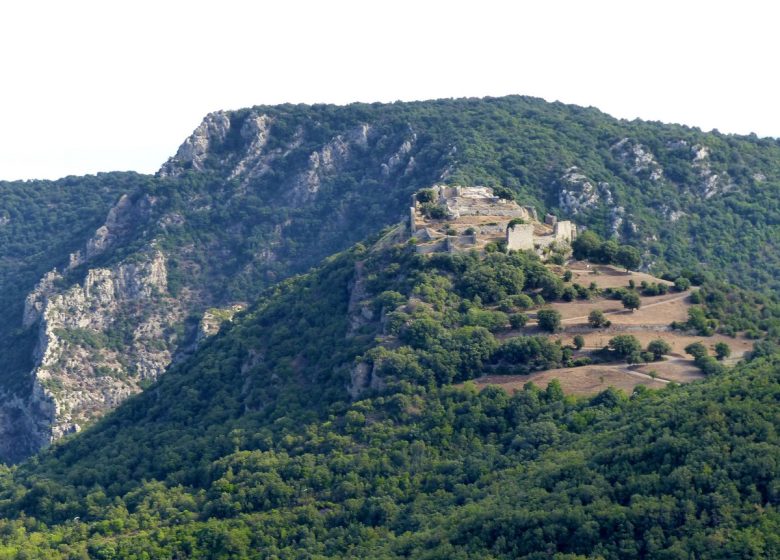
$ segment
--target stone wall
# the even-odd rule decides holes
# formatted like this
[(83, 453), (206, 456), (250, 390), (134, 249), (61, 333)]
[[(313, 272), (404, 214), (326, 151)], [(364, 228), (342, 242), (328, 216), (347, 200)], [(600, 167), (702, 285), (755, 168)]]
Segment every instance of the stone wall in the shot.
[(507, 229), (506, 233), (507, 249), (510, 250), (534, 250), (534, 224), (518, 224), (513, 227)]
[(560, 221), (555, 223), (553, 235), (555, 240), (568, 242), (571, 243), (576, 237), (576, 225), (570, 221)]

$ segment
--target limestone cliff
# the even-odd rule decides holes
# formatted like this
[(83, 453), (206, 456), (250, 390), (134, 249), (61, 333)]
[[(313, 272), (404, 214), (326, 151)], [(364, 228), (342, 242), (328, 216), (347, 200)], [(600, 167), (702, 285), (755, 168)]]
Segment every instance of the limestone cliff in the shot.
[[(155, 380), (175, 360), (188, 354), (243, 306), (234, 302), (254, 300), (270, 283), (304, 270), (384, 225), (400, 221), (407, 195), (389, 197), (390, 193), (411, 189), (420, 179), (415, 176), (419, 142), (410, 125), (380, 128), (358, 120), (323, 130), (320, 120), (286, 121), (282, 112), (258, 108), (235, 112), (211, 112), (144, 188), (121, 195), (100, 226), (78, 247), (61, 257), (59, 266), (42, 275), (25, 299), (21, 327), (38, 340), (30, 352), (35, 367), (12, 389), (0, 388), (0, 459), (16, 461), (68, 433), (78, 430)], [(438, 176), (442, 169), (434, 167), (428, 175)]]
[[(160, 375), (170, 362), (177, 342), (176, 324), (182, 320), (185, 300), (167, 296), (167, 275), (165, 257), (161, 251), (152, 251), (110, 268), (89, 269), (84, 280), (65, 289), (55, 287), (64, 277), (55, 271), (48, 273), (27, 301), (24, 321), (38, 326), (38, 341), (35, 351), (35, 368), (32, 372), (34, 391), (26, 406), (35, 426), (34, 440), (39, 446), (72, 432), (111, 409)], [(0, 419), (0, 433), (7, 433), (11, 428)]]

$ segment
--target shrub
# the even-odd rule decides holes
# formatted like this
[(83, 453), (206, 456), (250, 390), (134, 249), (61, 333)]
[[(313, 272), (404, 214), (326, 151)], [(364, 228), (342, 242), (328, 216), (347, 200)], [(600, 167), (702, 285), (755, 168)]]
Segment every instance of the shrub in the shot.
[(512, 328), (515, 329), (522, 328), (526, 324), (528, 319), (527, 315), (520, 313), (516, 313), (509, 315), (509, 322)]
[(676, 291), (680, 292), (685, 291), (689, 289), (691, 285), (690, 279), (681, 276), (677, 278), (674, 282), (674, 287)]
[(715, 346), (715, 351), (717, 360), (722, 360), (729, 357), (731, 354), (731, 349), (726, 343), (722, 342), (718, 342)]
[(634, 292), (627, 292), (621, 297), (621, 301), (623, 305), (626, 309), (635, 310), (640, 308), (641, 304), (641, 300), (639, 296)]
[(650, 342), (647, 347), (647, 351), (653, 356), (652, 359), (656, 361), (661, 359), (665, 355), (670, 353), (672, 349), (670, 345), (665, 341), (661, 339), (657, 339)]
[(600, 310), (594, 310), (589, 313), (588, 320), (589, 324), (594, 328), (600, 328), (606, 326), (607, 322), (604, 313)]
[(561, 316), (558, 311), (551, 309), (541, 309), (537, 314), (538, 324), (540, 328), (549, 332), (557, 332), (561, 327)]
[(627, 357), (632, 355), (641, 351), (641, 345), (636, 337), (632, 335), (618, 335), (609, 340), (608, 347), (620, 357)]

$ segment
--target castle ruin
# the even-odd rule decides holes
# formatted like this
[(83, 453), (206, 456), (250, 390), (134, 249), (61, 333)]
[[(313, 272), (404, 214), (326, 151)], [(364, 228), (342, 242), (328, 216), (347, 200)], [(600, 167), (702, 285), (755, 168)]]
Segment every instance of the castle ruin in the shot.
[(508, 250), (530, 250), (542, 254), (555, 244), (570, 244), (576, 237), (576, 225), (570, 221), (558, 221), (555, 216), (548, 214), (543, 224), (539, 221), (535, 208), (528, 206), (520, 206), (516, 202), (498, 197), (491, 188), (482, 186), (470, 187), (435, 185), (426, 191), (423, 203), (417, 195), (413, 195), (410, 210), (410, 235), (417, 240), (417, 249), (419, 253), (454, 252), (472, 249), (483, 249), (488, 243), (504, 241)]

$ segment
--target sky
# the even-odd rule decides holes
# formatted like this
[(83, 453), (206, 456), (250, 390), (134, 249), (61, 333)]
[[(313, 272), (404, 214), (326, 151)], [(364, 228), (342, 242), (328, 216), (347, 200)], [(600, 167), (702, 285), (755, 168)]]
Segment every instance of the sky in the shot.
[(733, 133), (780, 137), (777, 23), (780, 10), (767, 1), (701, 2), (696, 0), (610, 1), (517, 0), (458, 2), (387, 0), (340, 1), (134, 0), (2, 2), (0, 20), (0, 180), (51, 178), (116, 170), (154, 173), (210, 111), (262, 104), (410, 100), (452, 97), (522, 94), (598, 108), (614, 116), (679, 123)]

